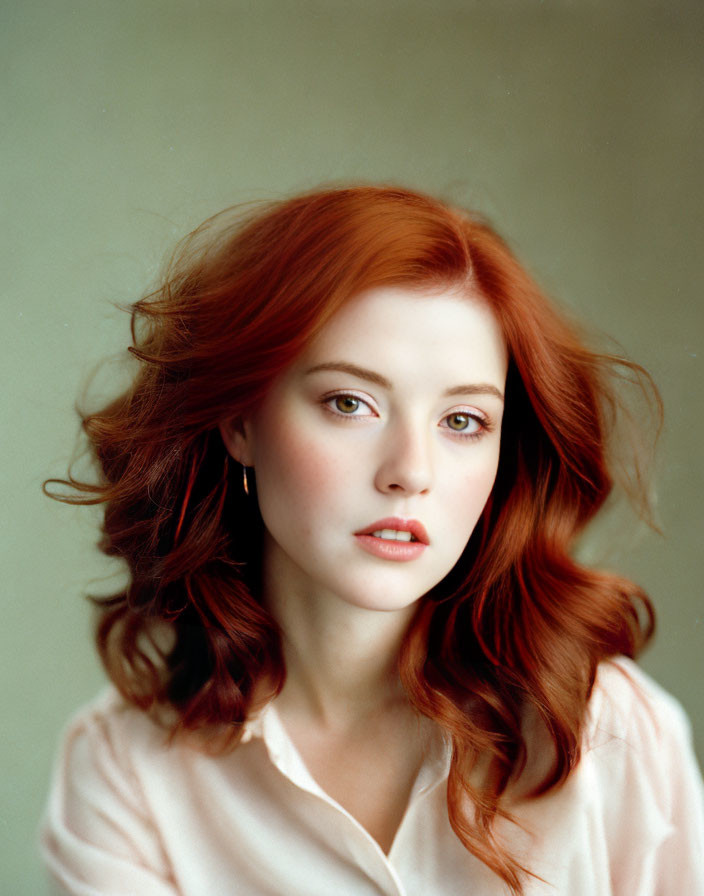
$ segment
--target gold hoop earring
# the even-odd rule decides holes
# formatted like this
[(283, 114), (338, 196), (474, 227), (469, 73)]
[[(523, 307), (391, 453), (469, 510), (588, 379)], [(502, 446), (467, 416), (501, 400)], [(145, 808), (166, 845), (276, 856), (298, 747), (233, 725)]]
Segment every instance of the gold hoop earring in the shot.
[(247, 496), (249, 495), (249, 490), (247, 474), (247, 469), (245, 465), (242, 465), (243, 481), (243, 485), (244, 491)]

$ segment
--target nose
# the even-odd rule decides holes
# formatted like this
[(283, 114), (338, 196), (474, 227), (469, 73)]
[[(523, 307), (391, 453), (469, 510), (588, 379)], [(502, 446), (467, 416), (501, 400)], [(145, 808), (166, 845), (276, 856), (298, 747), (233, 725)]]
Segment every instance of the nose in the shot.
[(428, 492), (432, 486), (433, 474), (432, 465), (431, 434), (419, 424), (399, 422), (396, 426), (391, 426), (386, 434), (382, 450), (382, 456), (375, 477), (375, 487), (381, 492), (408, 495), (422, 494)]

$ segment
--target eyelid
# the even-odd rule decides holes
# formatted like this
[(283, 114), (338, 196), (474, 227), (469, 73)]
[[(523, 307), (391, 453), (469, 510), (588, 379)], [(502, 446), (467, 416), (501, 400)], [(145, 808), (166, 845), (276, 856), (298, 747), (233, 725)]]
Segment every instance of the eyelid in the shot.
[[(336, 416), (352, 418), (357, 417), (378, 416), (378, 412), (369, 396), (354, 390), (344, 389), (346, 390), (334, 390), (322, 396), (320, 402), (328, 411)], [(335, 399), (347, 397), (353, 398), (364, 404), (372, 413), (370, 414), (345, 414), (330, 407), (329, 403)]]
[(443, 419), (447, 418), (447, 417), (459, 414), (468, 416), (487, 426), (490, 426), (492, 422), (490, 416), (475, 406), (463, 405), (451, 408), (443, 414)]
[[(484, 433), (493, 431), (494, 427), (493, 421), (487, 414), (475, 407), (465, 406), (458, 406), (447, 411), (442, 417), (440, 423), (441, 428), (448, 430), (454, 436), (461, 438), (478, 438)], [(480, 430), (454, 430), (448, 425), (442, 425), (449, 418), (456, 415), (462, 415), (467, 417), (479, 424)]]

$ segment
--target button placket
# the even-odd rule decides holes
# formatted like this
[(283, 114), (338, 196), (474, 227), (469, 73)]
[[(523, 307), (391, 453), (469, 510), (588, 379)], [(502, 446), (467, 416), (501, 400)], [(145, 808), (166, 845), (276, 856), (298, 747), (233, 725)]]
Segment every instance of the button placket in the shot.
[(407, 896), (405, 887), (391, 861), (368, 831), (342, 806), (325, 792), (311, 775), (295, 745), (290, 738), (274, 706), (270, 704), (262, 711), (260, 732), (272, 764), (290, 781), (297, 787), (320, 800), (345, 819), (346, 827), (344, 838), (347, 849), (351, 857), (364, 873), (380, 887), (379, 892), (385, 896)]

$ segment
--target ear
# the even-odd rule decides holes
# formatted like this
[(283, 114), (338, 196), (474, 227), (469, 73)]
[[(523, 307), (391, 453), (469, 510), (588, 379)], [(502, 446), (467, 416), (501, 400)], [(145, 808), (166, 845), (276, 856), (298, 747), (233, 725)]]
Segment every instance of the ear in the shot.
[(237, 417), (219, 423), (219, 429), (227, 451), (236, 461), (246, 466), (253, 466), (253, 442), (251, 430), (251, 426), (241, 418)]

